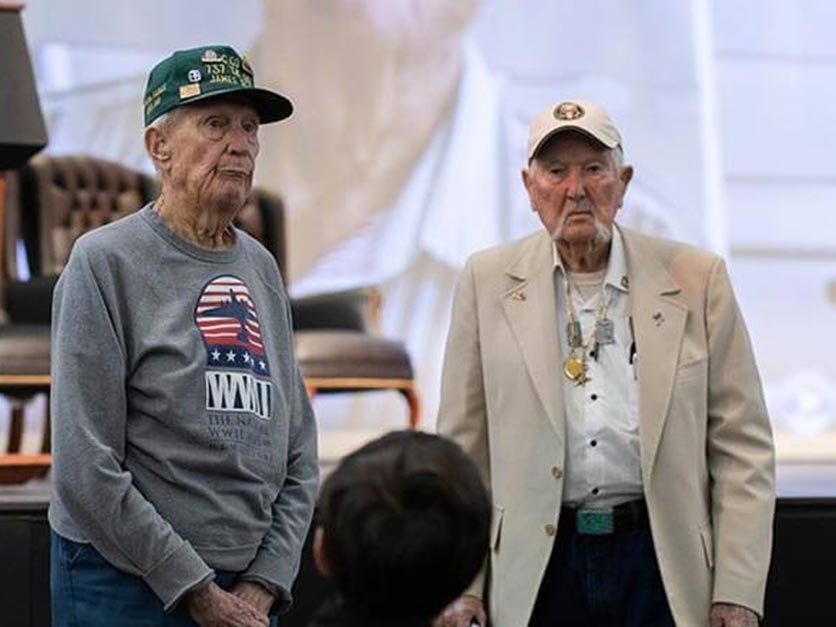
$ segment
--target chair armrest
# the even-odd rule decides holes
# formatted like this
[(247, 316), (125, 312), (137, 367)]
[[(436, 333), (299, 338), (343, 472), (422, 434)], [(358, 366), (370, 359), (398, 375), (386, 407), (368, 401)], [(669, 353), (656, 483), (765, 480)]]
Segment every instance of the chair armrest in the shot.
[(51, 315), (52, 294), (57, 279), (57, 275), (38, 277), (25, 281), (11, 281), (6, 284), (4, 292), (5, 308), (11, 323), (43, 324), (50, 325)]
[(345, 291), (321, 294), (291, 300), (294, 330), (315, 330), (332, 329), (356, 331), (376, 334), (378, 330), (378, 321), (380, 301), (379, 291), (373, 287), (364, 287)]
[(13, 453), (0, 455), (0, 485), (13, 484), (21, 484), (33, 478), (46, 476), (51, 466), (51, 454), (39, 454), (31, 455), (25, 454)]

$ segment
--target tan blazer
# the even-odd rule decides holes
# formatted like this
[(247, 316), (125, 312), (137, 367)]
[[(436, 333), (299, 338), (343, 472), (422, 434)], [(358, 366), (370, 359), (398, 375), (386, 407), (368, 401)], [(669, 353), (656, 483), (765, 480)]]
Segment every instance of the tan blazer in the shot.
[[(761, 612), (771, 549), (774, 502), (774, 459), (772, 435), (750, 342), (722, 259), (704, 251), (622, 229), (627, 258), (631, 309), (637, 343), (642, 477), (658, 562), (676, 625), (707, 626), (711, 602), (730, 602)], [(490, 487), (494, 505), (489, 558), (489, 587), (483, 591), (484, 573), (473, 583), (470, 593), (486, 593), (494, 627), (522, 627), (527, 625), (550, 554), (561, 504), (565, 450), (565, 420), (551, 241), (544, 231), (517, 242), (478, 253), (469, 260), (458, 282), (446, 351), (438, 431), (456, 440), (477, 463)]]

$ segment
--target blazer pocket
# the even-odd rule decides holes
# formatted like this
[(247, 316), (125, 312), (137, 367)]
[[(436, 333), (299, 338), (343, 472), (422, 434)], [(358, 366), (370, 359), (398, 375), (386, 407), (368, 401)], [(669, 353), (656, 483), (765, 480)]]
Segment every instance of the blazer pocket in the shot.
[(492, 551), (497, 552), (499, 549), (502, 521), (504, 514), (504, 508), (494, 504), (490, 530), (490, 546)]
[(676, 381), (679, 383), (693, 379), (707, 372), (707, 358), (704, 357), (692, 360), (677, 367), (676, 376)]
[(707, 566), (712, 570), (714, 567), (714, 559), (713, 538), (711, 518), (707, 518), (699, 527), (699, 531), (706, 561)]

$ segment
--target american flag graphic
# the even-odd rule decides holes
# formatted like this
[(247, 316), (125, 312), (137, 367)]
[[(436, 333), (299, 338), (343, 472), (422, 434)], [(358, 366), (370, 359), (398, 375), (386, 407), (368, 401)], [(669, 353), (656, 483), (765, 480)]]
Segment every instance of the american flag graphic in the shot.
[(256, 308), (246, 284), (240, 278), (230, 275), (223, 275), (212, 279), (202, 290), (195, 309), (195, 321), (203, 338), (207, 351), (207, 365), (211, 368), (247, 370), (259, 376), (269, 376), (269, 366), (265, 353)]

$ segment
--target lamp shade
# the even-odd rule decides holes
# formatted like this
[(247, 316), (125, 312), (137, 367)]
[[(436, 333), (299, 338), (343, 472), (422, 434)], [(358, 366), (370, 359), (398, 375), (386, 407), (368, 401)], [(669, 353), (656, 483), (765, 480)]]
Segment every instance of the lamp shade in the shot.
[(31, 64), (22, 26), (19, 5), (0, 4), (0, 69), (0, 171), (19, 168), (32, 156), (47, 144), (47, 135), (37, 93)]

